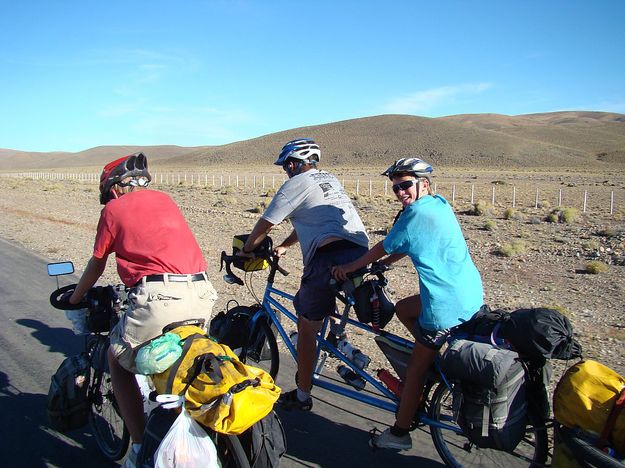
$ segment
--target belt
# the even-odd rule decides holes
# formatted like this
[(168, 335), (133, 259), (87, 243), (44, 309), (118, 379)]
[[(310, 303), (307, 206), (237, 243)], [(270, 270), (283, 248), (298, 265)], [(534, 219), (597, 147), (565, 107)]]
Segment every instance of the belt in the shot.
[(337, 250), (346, 250), (352, 248), (359, 247), (359, 245), (355, 243), (345, 239), (333, 241), (316, 249), (316, 252), (333, 252)]
[(146, 282), (163, 282), (167, 280), (173, 282), (185, 282), (192, 281), (192, 282), (205, 280), (206, 278), (205, 273), (198, 273), (194, 274), (158, 274), (148, 275), (143, 278)]

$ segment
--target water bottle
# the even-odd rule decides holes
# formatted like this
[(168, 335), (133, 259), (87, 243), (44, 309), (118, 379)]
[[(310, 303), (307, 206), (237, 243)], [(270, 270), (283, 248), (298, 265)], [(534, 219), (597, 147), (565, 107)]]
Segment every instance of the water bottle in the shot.
[(392, 374), (391, 372), (385, 369), (380, 369), (377, 373), (377, 377), (386, 385), (388, 389), (398, 397), (400, 398), (403, 387), (403, 382)]
[(340, 365), (337, 367), (337, 371), (339, 374), (345, 381), (347, 383), (359, 391), (365, 388), (366, 382), (364, 379), (354, 372), (351, 369), (344, 365)]
[(346, 356), (348, 360), (352, 361), (358, 368), (363, 369), (367, 367), (370, 362), (370, 358), (359, 350), (351, 345), (345, 338), (339, 341), (337, 348)]

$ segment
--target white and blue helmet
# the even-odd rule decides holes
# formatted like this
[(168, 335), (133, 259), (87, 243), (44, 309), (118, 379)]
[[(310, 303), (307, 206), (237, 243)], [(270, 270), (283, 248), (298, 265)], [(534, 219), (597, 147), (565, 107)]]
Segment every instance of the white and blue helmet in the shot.
[(390, 180), (397, 174), (410, 174), (417, 178), (424, 177), (430, 179), (433, 169), (431, 165), (424, 161), (418, 158), (411, 157), (409, 158), (402, 158), (396, 161), (380, 175), (388, 176)]
[(311, 139), (302, 138), (290, 141), (284, 145), (277, 159), (274, 164), (277, 165), (282, 166), (290, 159), (298, 160), (304, 163), (315, 164), (319, 162), (321, 154), (319, 146)]

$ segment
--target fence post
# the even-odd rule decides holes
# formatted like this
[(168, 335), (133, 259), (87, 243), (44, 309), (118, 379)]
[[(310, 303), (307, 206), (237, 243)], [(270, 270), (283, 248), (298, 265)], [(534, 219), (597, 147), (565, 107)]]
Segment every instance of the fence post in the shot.
[(357, 179), (356, 186), (356, 195), (359, 195), (359, 179)]
[(384, 185), (384, 195), (387, 196), (388, 194), (388, 182), (389, 181), (385, 180)]
[(272, 188), (275, 189), (275, 176), (272, 176)]
[(587, 190), (584, 191), (583, 206), (583, 213), (587, 212), (586, 211), (587, 203)]
[(373, 180), (369, 179), (369, 197), (372, 197), (373, 196), (372, 191), (372, 181)]
[(517, 187), (513, 186), (512, 203), (512, 207), (515, 208), (516, 202), (516, 188)]
[(536, 188), (535, 206), (536, 210), (538, 208), (539, 200), (539, 190), (540, 189)]
[(614, 211), (614, 191), (611, 191), (610, 209), (610, 214), (612, 215)]
[(495, 203), (495, 191), (496, 187), (494, 184), (492, 187), (492, 204), (494, 207)]
[(471, 203), (473, 206), (474, 202), (474, 184), (471, 184)]
[(562, 190), (560, 187), (559, 192), (558, 207), (560, 207), (562, 203)]
[(456, 190), (456, 186), (454, 183), (452, 186), (452, 203), (456, 202), (455, 201)]

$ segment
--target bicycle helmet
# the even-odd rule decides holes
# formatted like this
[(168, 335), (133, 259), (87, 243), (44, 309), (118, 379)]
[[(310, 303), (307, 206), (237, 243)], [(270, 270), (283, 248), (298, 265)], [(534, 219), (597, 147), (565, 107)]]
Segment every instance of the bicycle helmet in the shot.
[(418, 158), (410, 157), (412, 158), (402, 158), (396, 161), (385, 171), (380, 175), (388, 176), (390, 180), (396, 175), (394, 174), (403, 173), (410, 174), (416, 177), (426, 177), (429, 181), (433, 169), (431, 165), (424, 161)]
[[(147, 158), (143, 153), (139, 152), (118, 159), (107, 164), (104, 168), (100, 178), (100, 201), (104, 206), (111, 198), (110, 190), (114, 185), (119, 184), (125, 186), (136, 186), (147, 187), (151, 179), (148, 169)], [(133, 178), (128, 184), (122, 184), (122, 181), (127, 178)]]
[(282, 166), (290, 159), (298, 160), (304, 163), (317, 164), (320, 160), (321, 153), (319, 147), (312, 139), (298, 139), (290, 141), (284, 145), (277, 159), (274, 164), (277, 165)]

